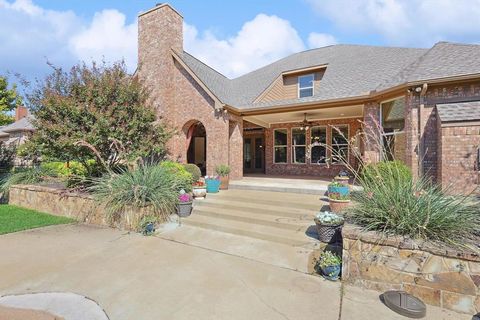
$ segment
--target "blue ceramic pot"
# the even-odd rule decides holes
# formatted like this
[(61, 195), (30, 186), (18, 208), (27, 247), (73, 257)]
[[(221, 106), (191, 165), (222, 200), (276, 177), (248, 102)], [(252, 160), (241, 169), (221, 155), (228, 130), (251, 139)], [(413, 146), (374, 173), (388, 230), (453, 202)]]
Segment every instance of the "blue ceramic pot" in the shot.
[(321, 268), (322, 272), (322, 274), (326, 279), (334, 281), (338, 280), (341, 270), (341, 265), (333, 265), (335, 266), (331, 266), (323, 267)]
[(328, 190), (329, 194), (338, 194), (342, 196), (348, 196), (350, 192), (349, 186), (328, 186)]
[(207, 179), (205, 180), (207, 192), (210, 193), (218, 193), (219, 191), (221, 181), (216, 179)]

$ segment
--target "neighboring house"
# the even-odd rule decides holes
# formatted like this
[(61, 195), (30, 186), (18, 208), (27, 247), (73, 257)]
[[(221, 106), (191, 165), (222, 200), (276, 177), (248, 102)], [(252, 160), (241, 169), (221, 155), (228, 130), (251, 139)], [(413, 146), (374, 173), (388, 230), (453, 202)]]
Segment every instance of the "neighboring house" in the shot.
[(28, 110), (24, 107), (17, 107), (15, 114), (15, 122), (6, 126), (0, 127), (0, 141), (9, 144), (14, 144), (18, 145), (24, 143), (33, 132), (35, 130), (31, 122), (33, 116), (29, 114)]
[[(150, 89), (152, 102), (158, 111), (158, 115), (180, 131), (171, 141), (169, 147), (174, 158), (205, 166), (208, 174), (213, 174), (217, 164), (229, 164), (232, 170), (230, 177), (238, 180), (248, 173), (264, 173), (270, 175), (299, 175), (331, 177), (344, 168), (336, 163), (328, 149), (312, 142), (321, 142), (346, 155), (355, 166), (355, 160), (345, 141), (332, 126), (338, 127), (348, 138), (359, 132), (369, 133), (390, 147), (391, 152), (384, 154), (372, 144), (359, 145), (364, 158), (373, 161), (396, 157), (411, 167), (415, 175), (427, 175), (443, 186), (454, 184), (457, 191), (470, 191), (479, 183), (478, 148), (480, 141), (480, 46), (441, 42), (429, 49), (382, 47), (355, 45), (335, 45), (297, 53), (235, 79), (229, 79), (183, 50), (183, 17), (168, 4), (161, 4), (139, 15), (139, 67), (136, 74)], [(383, 127), (384, 134), (380, 135), (377, 124)]]

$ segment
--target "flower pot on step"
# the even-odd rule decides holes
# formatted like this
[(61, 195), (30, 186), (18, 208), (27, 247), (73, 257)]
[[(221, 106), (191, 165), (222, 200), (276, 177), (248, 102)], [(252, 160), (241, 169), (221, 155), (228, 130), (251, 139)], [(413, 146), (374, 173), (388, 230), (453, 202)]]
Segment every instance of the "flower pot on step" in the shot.
[(220, 190), (228, 190), (229, 184), (229, 177), (228, 175), (226, 176), (221, 176), (220, 179)]
[(316, 226), (319, 240), (324, 243), (329, 243), (327, 244), (338, 242), (341, 238), (341, 231), (344, 223), (333, 224), (325, 224), (318, 220), (319, 219), (314, 219)]
[(187, 217), (191, 215), (192, 207), (192, 203), (191, 201), (189, 202), (180, 202), (177, 206), (177, 212), (178, 216), (183, 217)]
[(206, 197), (207, 191), (206, 186), (201, 186), (203, 187), (193, 187), (193, 188), (192, 192), (195, 199), (202, 199)]
[(333, 199), (329, 198), (329, 201), (330, 211), (336, 213), (340, 213), (346, 209), (350, 204), (350, 200), (341, 200)]

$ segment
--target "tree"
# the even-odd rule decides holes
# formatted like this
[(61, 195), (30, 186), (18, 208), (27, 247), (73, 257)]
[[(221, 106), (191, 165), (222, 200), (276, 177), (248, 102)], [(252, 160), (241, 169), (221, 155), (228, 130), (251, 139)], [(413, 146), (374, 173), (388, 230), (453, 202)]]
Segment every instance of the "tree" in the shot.
[(95, 158), (109, 169), (121, 164), (133, 163), (140, 158), (152, 156), (162, 156), (166, 154), (165, 144), (172, 134), (157, 118), (155, 110), (148, 102), (148, 93), (136, 79), (127, 73), (124, 62), (118, 62), (111, 66), (93, 63), (90, 67), (83, 63), (74, 66), (67, 72), (52, 66), (53, 72), (37, 85), (32, 93), (28, 95), (31, 111), (35, 117), (33, 121), (36, 131), (29, 142), (38, 149), (42, 156), (68, 162), (74, 160), (87, 164), (89, 160)]
[(15, 118), (7, 113), (14, 110), (18, 106), (22, 104), (22, 100), (16, 89), (16, 85), (14, 83), (9, 89), (9, 85), (7, 77), (0, 75), (0, 125), (4, 125), (12, 123)]

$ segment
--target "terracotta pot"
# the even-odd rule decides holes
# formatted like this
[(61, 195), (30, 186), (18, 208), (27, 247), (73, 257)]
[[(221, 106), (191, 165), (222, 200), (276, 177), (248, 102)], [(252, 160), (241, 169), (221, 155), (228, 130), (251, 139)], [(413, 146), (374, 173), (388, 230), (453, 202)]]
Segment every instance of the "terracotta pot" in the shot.
[(229, 177), (228, 175), (226, 176), (221, 176), (220, 179), (221, 183), (220, 186), (220, 190), (228, 190), (229, 182)]
[(330, 199), (329, 197), (329, 201), (330, 211), (335, 213), (339, 213), (346, 209), (350, 204), (350, 200), (338, 200)]

